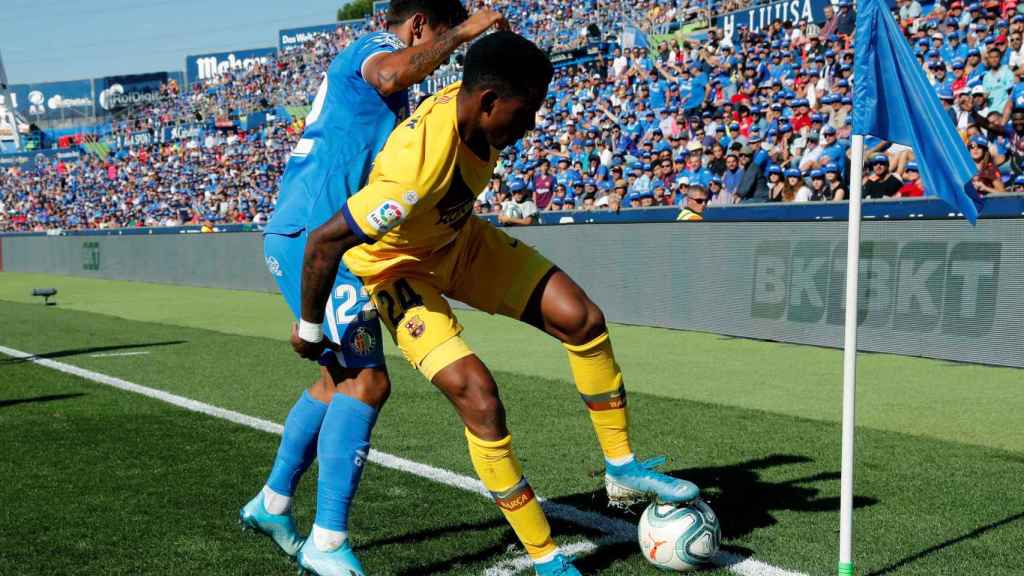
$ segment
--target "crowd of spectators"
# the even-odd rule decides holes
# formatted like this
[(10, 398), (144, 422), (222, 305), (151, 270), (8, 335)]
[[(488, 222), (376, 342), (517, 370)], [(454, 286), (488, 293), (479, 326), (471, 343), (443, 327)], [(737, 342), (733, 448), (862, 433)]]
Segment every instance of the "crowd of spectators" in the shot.
[(291, 149), (301, 134), (302, 124), (274, 120), (254, 131), (210, 132), (205, 136), (177, 142), (124, 148), (105, 160), (88, 155), (76, 163), (55, 162), (30, 171), (0, 171), (0, 231), (41, 231), (57, 229), (114, 228), (196, 225), (210, 228), (217, 224), (264, 224), (272, 211), (278, 180)]
[[(744, 6), (741, 0), (718, 6), (679, 0), (554, 0), (476, 0), (472, 8), (491, 6), (507, 14), (515, 28), (547, 48), (560, 51), (606, 40), (616, 41), (598, 60), (558, 69), (534, 131), (502, 156), (494, 179), (477, 200), (476, 213), (495, 214), (506, 224), (529, 224), (537, 211), (618, 210), (633, 207), (677, 206), (688, 220), (699, 216), (705, 205), (729, 205), (744, 202), (808, 202), (845, 200), (849, 191), (854, 12), (850, 0), (840, 0), (819, 22), (775, 22), (759, 32), (741, 28), (733, 39), (712, 28), (677, 41), (635, 45), (625, 42), (625, 24), (647, 30), (678, 19)], [(276, 183), (301, 124), (272, 116), (260, 130), (215, 132), (177, 142), (120, 148), (103, 161), (91, 156), (79, 165), (61, 164), (0, 174), (0, 231), (265, 221), (276, 202)], [(980, 169), (974, 185), (983, 195), (1022, 190), (1024, 181), (1024, 12), (1012, 0), (939, 4), (926, 11), (914, 0), (900, 0), (894, 13)], [(316, 39), (267, 63), (189, 87), (166, 86), (168, 97), (120, 128), (127, 130), (310, 102), (328, 63), (353, 37), (341, 28), (338, 36)], [(923, 196), (912, 149), (869, 138), (864, 193), (867, 198)]]

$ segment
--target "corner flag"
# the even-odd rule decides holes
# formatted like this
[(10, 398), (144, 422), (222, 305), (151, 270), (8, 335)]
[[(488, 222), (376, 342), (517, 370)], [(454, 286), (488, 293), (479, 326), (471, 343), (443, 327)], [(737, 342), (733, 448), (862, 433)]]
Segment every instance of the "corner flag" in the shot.
[(974, 225), (982, 202), (981, 197), (970, 183), (977, 169), (966, 148), (892, 16), (884, 0), (858, 0), (854, 46), (854, 88), (853, 133), (872, 136), (912, 147), (919, 166), (926, 193), (940, 197)]
[(8, 86), (8, 82), (5, 70), (3, 65), (2, 56), (0, 56), (0, 90), (6, 90)]

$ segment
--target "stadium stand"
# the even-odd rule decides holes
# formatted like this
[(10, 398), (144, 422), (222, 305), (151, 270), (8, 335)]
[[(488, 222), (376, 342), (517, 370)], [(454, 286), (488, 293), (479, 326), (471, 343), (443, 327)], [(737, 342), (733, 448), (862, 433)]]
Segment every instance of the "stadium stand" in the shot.
[[(540, 211), (615, 211), (623, 207), (681, 206), (691, 186), (709, 189), (711, 206), (761, 202), (811, 202), (843, 200), (848, 189), (850, 117), (852, 106), (852, 7), (844, 0), (815, 21), (775, 21), (758, 32), (739, 25), (731, 36), (710, 24), (717, 15), (749, 7), (743, 0), (711, 4), (681, 0), (587, 1), (492, 0), (474, 3), (503, 11), (518, 30), (550, 50), (558, 69), (536, 131), (503, 155), (494, 182), (478, 199), (477, 214), (493, 214), (517, 209), (511, 193), (524, 189), (520, 198)], [(168, 80), (158, 99), (107, 120), (102, 126), (65, 136), (61, 144), (85, 149), (80, 161), (44, 160), (27, 167), (0, 168), (0, 232), (244, 223), (258, 225), (266, 221), (276, 201), (276, 184), (326, 66), (361, 30), (340, 26), (335, 35), (321, 35), (251, 68), (238, 68), (186, 87)], [(984, 195), (1024, 191), (1024, 110), (1024, 62), (1024, 15), (1012, 1), (935, 4), (924, 8), (915, 0), (899, 0), (894, 12), (979, 167), (978, 188)], [(922, 196), (912, 150), (869, 138), (869, 198)], [(458, 77), (455, 64), (434, 74), (439, 80)], [(378, 14), (363, 29), (381, 27)], [(429, 82), (416, 96), (437, 87)]]

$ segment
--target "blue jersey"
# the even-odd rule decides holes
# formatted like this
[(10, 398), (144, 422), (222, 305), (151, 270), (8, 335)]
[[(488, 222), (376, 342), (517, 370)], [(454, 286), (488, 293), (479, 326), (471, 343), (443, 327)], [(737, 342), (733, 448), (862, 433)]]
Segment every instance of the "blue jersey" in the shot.
[(276, 234), (293, 234), (305, 229), (312, 230), (328, 220), (365, 184), (373, 161), (397, 123), (408, 114), (408, 95), (405, 90), (385, 98), (361, 76), (363, 65), (370, 57), (380, 53), (389, 53), (404, 48), (403, 43), (393, 34), (378, 32), (366, 35), (353, 43), (335, 58), (329, 67), (311, 108), (302, 137), (292, 152), (281, 180), (279, 200), (265, 231)]

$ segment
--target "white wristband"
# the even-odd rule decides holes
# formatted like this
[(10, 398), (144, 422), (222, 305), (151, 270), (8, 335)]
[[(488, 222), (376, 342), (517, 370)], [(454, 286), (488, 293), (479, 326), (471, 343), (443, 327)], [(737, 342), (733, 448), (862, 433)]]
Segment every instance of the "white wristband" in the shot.
[(322, 341), (323, 337), (322, 324), (309, 322), (301, 318), (300, 320), (297, 332), (300, 339), (310, 343), (318, 343)]

